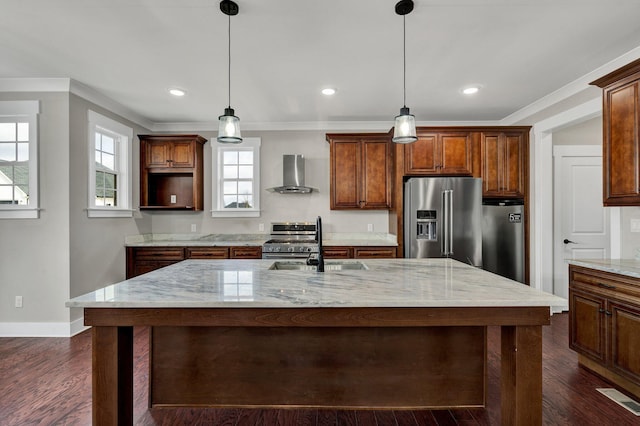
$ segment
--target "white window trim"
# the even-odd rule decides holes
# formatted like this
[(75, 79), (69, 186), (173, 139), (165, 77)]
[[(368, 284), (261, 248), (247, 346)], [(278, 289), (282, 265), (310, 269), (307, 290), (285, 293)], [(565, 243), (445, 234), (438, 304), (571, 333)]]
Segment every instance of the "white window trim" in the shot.
[[(89, 218), (128, 218), (133, 217), (132, 202), (132, 153), (133, 129), (118, 122), (93, 111), (88, 110), (88, 141), (87, 145), (88, 149), (89, 176), (88, 181), (88, 203), (87, 214)], [(120, 161), (119, 170), (124, 171), (121, 175), (118, 198), (119, 202), (117, 206), (95, 206), (95, 174), (96, 170), (95, 163), (95, 132), (98, 127), (123, 136), (116, 149)]]
[[(260, 217), (260, 154), (261, 138), (257, 137), (244, 137), (242, 144), (223, 144), (217, 143), (212, 145), (212, 204), (211, 217), (217, 218)], [(226, 150), (236, 150), (239, 148), (252, 148), (254, 157), (254, 177), (253, 182), (254, 208), (250, 209), (244, 208), (230, 209), (226, 209), (222, 207), (220, 194), (222, 193), (222, 171), (220, 167), (222, 153)]]
[(37, 117), (40, 111), (40, 105), (39, 101), (0, 101), (0, 117), (14, 118), (28, 121), (29, 125), (29, 203), (27, 206), (21, 205), (4, 205), (0, 206), (0, 219), (39, 219), (39, 202), (38, 195), (39, 191), (38, 184), (38, 130), (37, 126), (38, 122)]

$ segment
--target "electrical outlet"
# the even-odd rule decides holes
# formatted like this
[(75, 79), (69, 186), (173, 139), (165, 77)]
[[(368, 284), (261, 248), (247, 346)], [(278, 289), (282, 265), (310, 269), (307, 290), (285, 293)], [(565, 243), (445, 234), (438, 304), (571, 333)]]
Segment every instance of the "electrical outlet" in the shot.
[(367, 231), (369, 232), (373, 232), (374, 228), (373, 229), (373, 224), (367, 224)]
[(259, 223), (258, 228), (259, 232), (263, 232), (264, 230), (264, 223)]
[(177, 196), (175, 194), (171, 194), (170, 197), (170, 203), (172, 204), (176, 204), (177, 202)]
[(191, 224), (191, 232), (197, 232), (197, 225), (195, 224)]
[(16, 296), (15, 299), (15, 307), (18, 308), (22, 308), (23, 306), (23, 297), (21, 296)]
[(631, 219), (630, 222), (630, 232), (640, 232), (640, 219)]

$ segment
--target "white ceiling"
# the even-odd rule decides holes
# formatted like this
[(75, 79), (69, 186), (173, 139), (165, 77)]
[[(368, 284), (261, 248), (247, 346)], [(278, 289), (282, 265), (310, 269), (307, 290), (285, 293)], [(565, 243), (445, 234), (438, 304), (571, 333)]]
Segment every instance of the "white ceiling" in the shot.
[[(640, 0), (415, 0), (415, 10), (406, 17), (407, 47), (407, 104), (418, 121), (459, 121), (500, 120), (620, 56), (640, 46)], [(213, 123), (227, 105), (227, 17), (219, 11), (219, 0), (0, 0), (0, 78), (72, 78), (155, 123)], [(232, 63), (231, 103), (242, 123), (365, 122), (391, 122), (402, 105), (402, 18), (394, 13), (395, 0), (237, 0), (241, 13), (231, 18)], [(483, 90), (473, 97), (465, 97), (458, 91), (468, 84), (482, 84)], [(187, 90), (184, 98), (173, 98), (166, 91), (173, 86)], [(321, 87), (335, 87), (339, 92), (330, 99), (320, 94)]]

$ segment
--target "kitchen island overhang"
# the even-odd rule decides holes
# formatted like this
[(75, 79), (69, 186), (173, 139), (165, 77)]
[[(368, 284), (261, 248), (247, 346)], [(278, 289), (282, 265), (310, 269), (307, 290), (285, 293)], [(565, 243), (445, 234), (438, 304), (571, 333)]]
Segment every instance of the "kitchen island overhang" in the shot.
[(186, 261), (69, 301), (68, 306), (85, 307), (85, 324), (94, 326), (94, 424), (131, 423), (132, 326), (152, 326), (150, 405), (369, 408), (434, 408), (484, 405), (486, 385), (486, 325), (502, 327), (502, 424), (541, 424), (542, 404), (542, 357), (541, 326), (550, 323), (550, 308), (566, 301), (455, 261), (444, 259), (366, 260), (369, 270), (319, 273), (304, 271), (268, 271), (271, 261)]

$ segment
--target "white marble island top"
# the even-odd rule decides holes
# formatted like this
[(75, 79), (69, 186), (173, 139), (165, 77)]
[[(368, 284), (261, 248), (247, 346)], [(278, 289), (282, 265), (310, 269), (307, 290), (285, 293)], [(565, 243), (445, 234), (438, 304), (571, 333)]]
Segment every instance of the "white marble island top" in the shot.
[[(312, 271), (268, 270), (274, 260), (187, 260), (98, 290), (72, 299), (66, 303), (66, 307), (95, 308), (154, 308), (169, 307), (192, 308), (233, 308), (238, 307), (265, 308), (346, 307), (460, 307), (565, 306), (566, 300), (451, 259), (362, 259), (368, 270), (331, 271), (320, 273)], [(328, 266), (339, 261), (326, 261)]]

